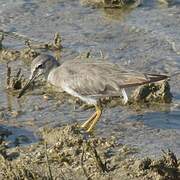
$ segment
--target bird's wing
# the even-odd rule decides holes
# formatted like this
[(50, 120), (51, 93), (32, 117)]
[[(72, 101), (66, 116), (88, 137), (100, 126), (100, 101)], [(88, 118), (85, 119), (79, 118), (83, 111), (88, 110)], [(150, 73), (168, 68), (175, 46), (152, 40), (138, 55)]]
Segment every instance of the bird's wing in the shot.
[(58, 68), (56, 72), (56, 76), (59, 77), (57, 81), (61, 83), (62, 88), (67, 87), (77, 93), (81, 95), (92, 96), (118, 96), (121, 88), (130, 87), (147, 83), (161, 80), (166, 77), (165, 76), (150, 74), (152, 75), (146, 74), (145, 74), (133, 71), (128, 71), (124, 68), (111, 63), (98, 61), (97, 63), (96, 61), (90, 62), (83, 62), (83, 60), (79, 61), (72, 61), (69, 63), (65, 63)]

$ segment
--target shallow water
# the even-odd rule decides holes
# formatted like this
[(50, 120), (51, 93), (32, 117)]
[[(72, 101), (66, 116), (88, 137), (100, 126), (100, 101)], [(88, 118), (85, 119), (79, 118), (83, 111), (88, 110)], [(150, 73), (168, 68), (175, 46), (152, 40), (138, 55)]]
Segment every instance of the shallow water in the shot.
[[(0, 5), (0, 29), (17, 32), (33, 39), (44, 42), (51, 40), (55, 32), (60, 32), (64, 49), (62, 53), (62, 59), (65, 60), (75, 57), (81, 53), (91, 50), (94, 56), (100, 56), (100, 51), (102, 51), (105, 57), (112, 61), (123, 65), (129, 68), (145, 72), (155, 72), (168, 74), (172, 74), (180, 69), (180, 8), (179, 1), (174, 5), (169, 7), (161, 6), (155, 1), (145, 1), (143, 5), (133, 10), (106, 10), (80, 6), (79, 1), (69, 0), (41, 0), (37, 1), (23, 0), (1, 0)], [(100, 122), (97, 127), (95, 133), (108, 136), (113, 135), (118, 137), (120, 143), (126, 143), (137, 146), (141, 149), (141, 154), (155, 155), (161, 152), (161, 149), (168, 148), (180, 155), (180, 95), (179, 91), (180, 87), (180, 76), (176, 76), (171, 79), (170, 83), (173, 96), (173, 102), (169, 105), (162, 105), (156, 107), (144, 108), (137, 111), (131, 108), (118, 106), (114, 108), (106, 108)], [(74, 106), (69, 97), (58, 99), (52, 96), (49, 100), (44, 99), (42, 95), (42, 89), (29, 93), (20, 100), (5, 90), (6, 63), (2, 61), (0, 65), (0, 109), (4, 114), (0, 123), (11, 128), (17, 127), (12, 136), (27, 135), (34, 141), (33, 133), (37, 131), (39, 127), (50, 126), (54, 126), (58, 124), (66, 124), (78, 121), (83, 121), (92, 113), (92, 109), (86, 111), (79, 109), (74, 110)], [(19, 67), (23, 67), (23, 73), (28, 76), (29, 71), (29, 67), (21, 61), (9, 63), (16, 71)], [(14, 48), (21, 48), (23, 43), (12, 39), (7, 39), (3, 42), (7, 47)], [(21, 112), (15, 116), (17, 111)]]

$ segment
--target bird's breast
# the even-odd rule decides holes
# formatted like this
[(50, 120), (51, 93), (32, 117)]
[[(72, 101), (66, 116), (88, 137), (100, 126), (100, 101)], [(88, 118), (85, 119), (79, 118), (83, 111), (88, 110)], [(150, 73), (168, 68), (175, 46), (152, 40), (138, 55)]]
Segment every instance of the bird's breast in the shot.
[(55, 69), (51, 70), (51, 71), (48, 76), (47, 78), (47, 82), (53, 86), (56, 90), (56, 91), (63, 92), (65, 91), (61, 88), (61, 82), (59, 78), (59, 76), (56, 72), (56, 69)]

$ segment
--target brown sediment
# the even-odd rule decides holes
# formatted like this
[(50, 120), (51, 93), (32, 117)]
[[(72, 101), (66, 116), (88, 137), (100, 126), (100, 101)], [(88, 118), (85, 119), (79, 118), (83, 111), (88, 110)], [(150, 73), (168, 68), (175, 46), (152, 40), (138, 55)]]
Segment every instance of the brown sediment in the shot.
[(141, 159), (134, 156), (136, 154), (140, 151), (135, 148), (126, 145), (118, 144), (114, 137), (108, 138), (96, 137), (92, 135), (85, 134), (79, 127), (77, 124), (72, 124), (67, 126), (52, 128), (41, 129), (40, 132), (42, 140), (39, 144), (30, 145), (25, 147), (20, 147), (11, 149), (6, 146), (3, 146), (0, 152), (0, 178), (7, 179), (71, 179), (73, 176), (73, 179), (123, 179), (121, 180), (130, 179), (162, 179), (175, 180), (180, 178), (180, 160), (176, 157), (174, 153), (169, 150), (167, 152), (163, 151), (162, 157), (154, 159), (148, 157)]

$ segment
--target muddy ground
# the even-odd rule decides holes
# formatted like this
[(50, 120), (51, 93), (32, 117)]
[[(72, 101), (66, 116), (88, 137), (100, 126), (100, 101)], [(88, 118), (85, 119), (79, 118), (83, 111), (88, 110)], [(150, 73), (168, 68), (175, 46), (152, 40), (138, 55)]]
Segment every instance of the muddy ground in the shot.
[(118, 143), (115, 137), (104, 138), (102, 137), (97, 137), (92, 134), (90, 135), (86, 133), (76, 124), (61, 127), (51, 128), (44, 128), (40, 130), (39, 134), (42, 140), (38, 143), (23, 147), (9, 148), (2, 140), (0, 148), (0, 178), (3, 179), (58, 179), (73, 179), (71, 180), (80, 179), (119, 179), (123, 180), (132, 179), (172, 180), (176, 180), (180, 178), (180, 160), (176, 158), (175, 154), (169, 150), (168, 151), (162, 150), (162, 155), (154, 159), (147, 157), (141, 159), (133, 156), (141, 150), (130, 146)]

